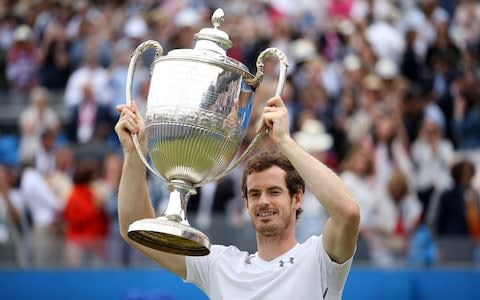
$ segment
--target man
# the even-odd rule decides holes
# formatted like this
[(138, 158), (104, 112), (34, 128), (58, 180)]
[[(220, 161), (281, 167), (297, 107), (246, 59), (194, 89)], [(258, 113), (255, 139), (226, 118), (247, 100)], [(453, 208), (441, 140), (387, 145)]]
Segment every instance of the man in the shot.
[[(338, 177), (329, 169), (298, 146), (289, 135), (288, 112), (281, 98), (275, 97), (268, 101), (262, 116), (262, 126), (267, 126), (269, 136), (280, 152), (265, 153), (249, 162), (244, 173), (242, 183), (244, 196), (251, 220), (256, 232), (258, 252), (251, 255), (232, 246), (228, 247), (217, 245), (212, 246), (210, 255), (200, 257), (187, 257), (165, 253), (148, 248), (129, 240), (127, 234), (129, 225), (139, 219), (154, 217), (154, 211), (148, 198), (145, 176), (146, 169), (135, 151), (130, 133), (139, 133), (143, 136), (144, 124), (135, 106), (119, 105), (118, 109), (121, 114), (115, 129), (124, 148), (124, 166), (120, 183), (118, 208), (121, 234), (132, 245), (168, 270), (197, 285), (212, 299), (320, 299), (339, 299), (355, 252), (359, 222), (359, 208)], [(305, 183), (330, 214), (321, 237), (314, 236), (302, 244), (298, 244), (295, 238), (296, 215), (301, 211)]]

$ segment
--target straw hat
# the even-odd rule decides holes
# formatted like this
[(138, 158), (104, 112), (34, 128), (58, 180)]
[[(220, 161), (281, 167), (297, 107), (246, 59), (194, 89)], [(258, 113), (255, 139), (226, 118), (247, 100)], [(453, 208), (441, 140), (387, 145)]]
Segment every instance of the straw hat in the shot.
[(342, 62), (342, 65), (345, 71), (349, 71), (352, 72), (360, 70), (362, 67), (362, 63), (360, 59), (357, 55), (353, 54), (347, 54), (349, 55), (345, 56)]
[(382, 81), (380, 77), (374, 74), (368, 74), (363, 80), (362, 82), (364, 90), (365, 89), (371, 91), (380, 91), (383, 89), (383, 85)]
[(295, 62), (303, 62), (308, 60), (318, 55), (317, 52), (316, 48), (313, 42), (305, 38), (299, 38), (291, 43), (290, 48), (290, 52)]
[(20, 42), (29, 41), (33, 39), (33, 34), (31, 28), (27, 25), (21, 25), (15, 29), (13, 36), (13, 40), (17, 42)]
[(390, 59), (386, 58), (380, 58), (376, 63), (374, 69), (375, 73), (379, 76), (384, 79), (393, 79), (399, 75), (399, 70), (397, 64)]
[(307, 119), (303, 124), (301, 130), (293, 134), (294, 140), (306, 151), (311, 153), (316, 152), (322, 152), (330, 149), (333, 144), (333, 139), (330, 134), (325, 131), (325, 127), (322, 122), (314, 119)]

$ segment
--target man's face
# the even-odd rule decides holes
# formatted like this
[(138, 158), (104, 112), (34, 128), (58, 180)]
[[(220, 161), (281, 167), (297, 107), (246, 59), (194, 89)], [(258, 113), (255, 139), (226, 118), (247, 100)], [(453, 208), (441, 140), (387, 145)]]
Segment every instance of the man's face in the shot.
[(277, 166), (274, 166), (266, 170), (248, 175), (246, 182), (247, 190), (247, 196), (246, 203), (253, 226), (258, 233), (265, 236), (275, 236), (290, 226), (295, 225), (295, 211), (301, 207), (301, 198), (300, 194), (293, 195), (293, 200), (289, 193), (286, 184), (286, 172)]

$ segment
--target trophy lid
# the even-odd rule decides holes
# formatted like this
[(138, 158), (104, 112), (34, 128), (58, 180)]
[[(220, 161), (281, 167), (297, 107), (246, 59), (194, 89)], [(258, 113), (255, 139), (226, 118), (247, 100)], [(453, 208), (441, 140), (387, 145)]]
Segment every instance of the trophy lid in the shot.
[(219, 8), (213, 14), (211, 19), (214, 27), (212, 28), (204, 28), (194, 35), (194, 39), (196, 42), (194, 49), (174, 49), (169, 51), (168, 55), (157, 57), (156, 61), (177, 60), (203, 62), (236, 72), (240, 73), (247, 78), (254, 78), (254, 75), (251, 74), (246, 66), (240, 62), (227, 56), (226, 51), (233, 45), (227, 33), (217, 28), (224, 22), (224, 14), (223, 10)]
[(222, 25), (224, 21), (224, 13), (223, 9), (219, 8), (212, 14), (211, 20), (214, 28), (204, 28), (194, 35), (194, 39), (197, 41), (194, 49), (203, 49), (212, 50), (220, 53), (226, 55), (226, 50), (232, 47), (232, 43), (227, 33), (217, 28)]

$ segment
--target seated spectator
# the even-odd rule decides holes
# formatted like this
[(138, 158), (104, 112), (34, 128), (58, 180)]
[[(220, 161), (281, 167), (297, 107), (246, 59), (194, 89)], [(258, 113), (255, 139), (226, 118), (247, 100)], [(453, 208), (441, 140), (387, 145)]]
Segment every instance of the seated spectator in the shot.
[(466, 237), (470, 236), (477, 239), (479, 238), (480, 228), (479, 194), (472, 188), (472, 180), (475, 174), (475, 167), (472, 162), (465, 160), (461, 160), (453, 165), (451, 169), (451, 175), (453, 179), (453, 186), (442, 193), (439, 199), (438, 207), (435, 219), (435, 229), (439, 237)]
[(60, 231), (59, 214), (63, 207), (63, 203), (54, 192), (44, 177), (34, 166), (34, 157), (28, 159), (24, 159), (21, 163), (20, 191), (25, 202), (26, 208), (30, 213), (31, 217), (32, 227), (31, 231), (33, 262), (33, 266), (53, 266), (63, 262), (59, 259), (63, 250), (60, 243), (61, 239)]
[(101, 104), (98, 100), (98, 95), (91, 84), (84, 84), (82, 92), (82, 97), (80, 102), (72, 107), (71, 111), (71, 116), (66, 133), (69, 140), (74, 143), (81, 144), (87, 143), (94, 138), (95, 130), (101, 126), (106, 126), (110, 128), (113, 128), (113, 120), (111, 111), (108, 106)]
[(47, 130), (42, 132), (40, 140), (40, 146), (35, 155), (35, 167), (45, 176), (51, 173), (55, 170), (55, 165), (56, 161), (55, 160), (56, 144), (57, 132), (52, 130)]
[(21, 113), (19, 119), (20, 142), (19, 157), (20, 160), (35, 155), (38, 151), (40, 147), (40, 137), (42, 132), (59, 130), (60, 123), (58, 115), (53, 109), (48, 106), (49, 96), (48, 90), (43, 87), (37, 86), (32, 91), (30, 94), (30, 98), (31, 104), (24, 109)]
[(480, 4), (478, 1), (466, 0), (462, 0), (464, 1), (459, 1), (454, 12), (451, 27), (451, 34), (457, 46), (463, 49), (470, 45), (474, 45), (478, 43), (480, 35)]
[(477, 82), (475, 82), (465, 87), (458, 93), (454, 102), (455, 103), (454, 107), (453, 134), (459, 150), (478, 150), (480, 147), (480, 135), (478, 134), (480, 131), (480, 89)]
[(72, 182), (74, 158), (74, 152), (73, 148), (69, 145), (65, 145), (55, 150), (54, 157), (55, 162), (53, 171), (47, 173), (46, 176), (47, 181), (55, 193), (59, 198), (62, 203), (63, 208), (69, 195), (73, 184)]
[(70, 67), (68, 53), (70, 42), (66, 35), (66, 27), (58, 20), (52, 20), (47, 26), (45, 30), (40, 44), (39, 59), (39, 80), (41, 84), (51, 90), (62, 91), (65, 87), (70, 74)]
[(362, 145), (358, 144), (352, 146), (346, 157), (342, 163), (340, 176), (346, 186), (355, 197), (360, 208), (361, 219), (360, 226), (360, 231), (371, 226), (371, 222), (373, 221), (374, 208), (378, 206), (382, 190), (375, 178), (375, 172), (372, 153)]
[(73, 177), (73, 186), (64, 209), (63, 214), (66, 227), (65, 238), (65, 256), (67, 265), (72, 266), (79, 266), (87, 264), (94, 265), (100, 265), (105, 262), (106, 254), (106, 244), (108, 232), (108, 226), (109, 222), (107, 214), (104, 210), (105, 199), (96, 195), (94, 185), (97, 171), (96, 166), (96, 162), (90, 161), (81, 161), (77, 163)]
[(20, 234), (22, 230), (23, 212), (23, 205), (22, 198), (19, 192), (13, 188), (11, 172), (6, 166), (0, 165), (0, 264), (4, 264), (13, 263), (18, 266), (26, 264), (25, 263), (24, 249)]
[(108, 73), (106, 69), (99, 64), (98, 54), (95, 51), (91, 50), (85, 53), (83, 65), (74, 71), (69, 78), (65, 91), (65, 105), (70, 108), (80, 104), (85, 97), (85, 87), (88, 85), (93, 95), (95, 95), (95, 102), (104, 105), (108, 105), (110, 100), (108, 84)]
[(407, 178), (400, 170), (397, 169), (392, 172), (386, 185), (386, 190), (382, 198), (374, 209), (374, 215), (368, 236), (367, 237), (370, 249), (370, 253), (373, 263), (380, 266), (391, 267), (402, 265), (406, 261), (409, 249), (409, 241), (413, 233), (416, 229), (422, 213), (421, 205), (415, 194), (410, 189)]
[(21, 98), (14, 100), (20, 100), (23, 102), (17, 104), (24, 105), (28, 94), (37, 83), (37, 73), (38, 65), (37, 61), (38, 57), (38, 49), (34, 42), (33, 34), (31, 28), (27, 25), (21, 25), (15, 29), (13, 37), (14, 44), (8, 49), (6, 64), (6, 73), (8, 81), (9, 90)]
[(374, 120), (373, 129), (372, 127), (373, 135), (374, 159), (376, 174), (376, 178), (381, 186), (387, 186), (387, 182), (391, 177), (393, 171), (397, 168), (403, 172), (409, 181), (409, 186), (413, 186), (414, 180), (413, 165), (405, 144), (405, 132), (401, 122), (399, 121), (394, 112), (384, 112)]
[(415, 166), (416, 180), (416, 189), (420, 200), (422, 201), (424, 212), (428, 212), (432, 198), (437, 196), (450, 185), (451, 181), (450, 172), (450, 168), (454, 155), (454, 149), (452, 143), (443, 136), (443, 124), (436, 118), (426, 113), (418, 137), (412, 145), (411, 150), (412, 160)]

